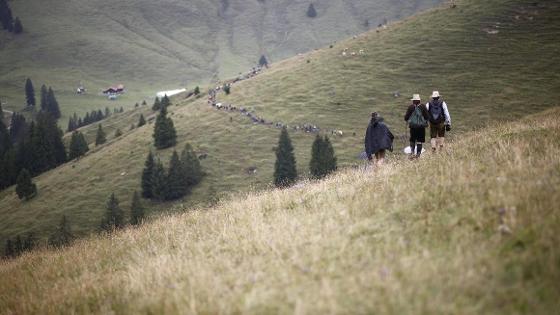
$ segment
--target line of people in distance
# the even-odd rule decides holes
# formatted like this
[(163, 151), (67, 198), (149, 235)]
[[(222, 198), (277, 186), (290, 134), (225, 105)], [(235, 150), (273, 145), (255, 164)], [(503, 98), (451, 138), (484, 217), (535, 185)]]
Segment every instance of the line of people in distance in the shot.
[[(412, 102), (408, 107), (404, 119), (407, 123), (410, 130), (410, 146), (409, 159), (416, 159), (420, 157), (423, 149), (423, 145), (426, 141), (426, 127), (430, 129), (431, 146), (433, 153), (444, 148), (445, 133), (451, 130), (451, 118), (448, 107), (438, 91), (433, 91), (430, 101), (423, 105), (419, 94), (413, 94)], [(365, 135), (365, 152), (369, 161), (373, 161), (378, 165), (383, 164), (387, 150), (393, 152), (393, 144), (394, 136), (384, 122), (382, 117), (375, 111), (372, 116)]]

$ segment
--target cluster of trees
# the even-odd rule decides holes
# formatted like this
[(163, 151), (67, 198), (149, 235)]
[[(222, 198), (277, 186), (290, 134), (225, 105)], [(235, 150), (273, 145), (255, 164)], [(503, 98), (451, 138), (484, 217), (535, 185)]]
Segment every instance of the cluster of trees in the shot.
[(23, 26), (19, 18), (17, 17), (14, 19), (11, 9), (8, 4), (8, 0), (0, 0), (0, 23), (3, 29), (16, 34), (19, 34), (23, 32)]
[[(126, 225), (125, 214), (119, 204), (119, 201), (113, 192), (107, 201), (105, 214), (101, 222), (100, 227), (101, 231), (110, 232), (115, 230), (124, 228)], [(145, 212), (141, 202), (139, 194), (135, 191), (132, 198), (130, 213), (130, 219), (129, 223), (134, 226), (142, 224), (145, 217)]]
[[(296, 161), (292, 144), (287, 129), (283, 128), (280, 135), (278, 145), (275, 150), (276, 154), (276, 159), (274, 173), (274, 184), (278, 187), (286, 187), (292, 185), (296, 181), (298, 176), (296, 166)], [(312, 177), (318, 179), (322, 178), (333, 172), (337, 169), (337, 159), (332, 144), (327, 136), (321, 137), (318, 134), (312, 146), (312, 155), (309, 166), (310, 172)]]
[(175, 146), (176, 142), (176, 132), (173, 121), (170, 117), (167, 117), (167, 107), (162, 105), (160, 112), (156, 118), (153, 136), (154, 140), (154, 144), (157, 149), (163, 149)]
[(21, 188), (23, 199), (28, 199), (36, 194), (36, 187), (28, 185), (27, 174), (31, 177), (38, 175), (67, 161), (66, 149), (62, 139), (63, 133), (57, 124), (57, 119), (60, 115), (58, 103), (52, 89), (48, 89), (43, 85), (41, 92), (41, 106), (39, 111), (35, 113), (35, 98), (32, 83), (30, 79), (26, 83), (26, 98), (28, 102), (28, 107), (32, 107), (34, 113), (32, 122), (28, 122), (24, 116), (16, 112), (12, 116), (9, 131), (4, 123), (4, 119), (0, 116), (0, 190), (19, 182), (26, 184)]
[(29, 233), (24, 239), (19, 235), (14, 238), (13, 240), (9, 238), (6, 241), (4, 249), (4, 258), (13, 258), (33, 249), (36, 241), (34, 237), (33, 233)]
[(142, 195), (144, 198), (153, 199), (161, 201), (166, 200), (176, 200), (188, 194), (192, 188), (200, 182), (204, 175), (198, 158), (192, 147), (188, 143), (180, 155), (174, 150), (170, 160), (168, 170), (166, 170), (160, 160), (155, 160), (154, 156), (151, 151), (147, 157), (141, 179)]
[[(101, 110), (93, 110), (85, 115), (82, 120), (82, 117), (78, 117), (75, 112), (71, 118), (70, 116), (68, 123), (67, 132), (71, 132), (77, 129), (91, 124), (102, 120), (110, 116), (111, 112), (107, 106), (104, 112)], [(115, 109), (115, 112), (120, 110)]]
[(168, 96), (166, 95), (164, 95), (164, 97), (160, 99), (160, 98), (156, 96), (154, 103), (152, 107), (152, 110), (155, 111), (161, 110), (162, 108), (166, 108), (171, 105), (171, 102)]

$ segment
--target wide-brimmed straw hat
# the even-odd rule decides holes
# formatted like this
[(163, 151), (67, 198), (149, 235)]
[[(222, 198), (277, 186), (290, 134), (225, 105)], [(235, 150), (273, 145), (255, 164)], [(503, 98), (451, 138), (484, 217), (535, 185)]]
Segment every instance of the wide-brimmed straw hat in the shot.
[(421, 101), (420, 94), (413, 94), (413, 96), (411, 100), (412, 101)]
[(433, 91), (432, 96), (430, 97), (435, 98), (436, 98), (440, 97), (440, 93), (437, 91)]

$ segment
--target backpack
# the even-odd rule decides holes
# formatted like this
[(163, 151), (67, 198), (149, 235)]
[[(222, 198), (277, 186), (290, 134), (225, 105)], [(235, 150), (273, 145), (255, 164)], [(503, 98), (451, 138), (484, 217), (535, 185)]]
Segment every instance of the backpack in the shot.
[(422, 105), (416, 105), (414, 111), (411, 115), (409, 119), (409, 126), (412, 128), (423, 128), (427, 127), (428, 123), (427, 121), (422, 114), (420, 107)]
[(443, 101), (439, 100), (435, 101), (430, 101), (429, 104), (430, 121), (435, 124), (439, 124), (445, 120), (443, 106)]

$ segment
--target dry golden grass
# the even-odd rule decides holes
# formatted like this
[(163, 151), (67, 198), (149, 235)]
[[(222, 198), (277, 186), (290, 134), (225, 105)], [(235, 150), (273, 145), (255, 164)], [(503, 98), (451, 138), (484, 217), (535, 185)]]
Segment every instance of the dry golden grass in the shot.
[(560, 222), (560, 184), (559, 107), (537, 116), (471, 133), (450, 145), (445, 153), (424, 155), (420, 161), (393, 160), (379, 170), (347, 169), (321, 182), (302, 182), (294, 188), (241, 195), (210, 209), (196, 209), (183, 214), (164, 217), (136, 229), (131, 228), (107, 237), (83, 240), (64, 250), (28, 253), (16, 260), (0, 262), (0, 311), (5, 314), (108, 313), (124, 314), (257, 313), (336, 314), (361, 313), (396, 314), (497, 314), (552, 314), (560, 308), (560, 251), (558, 247)]

